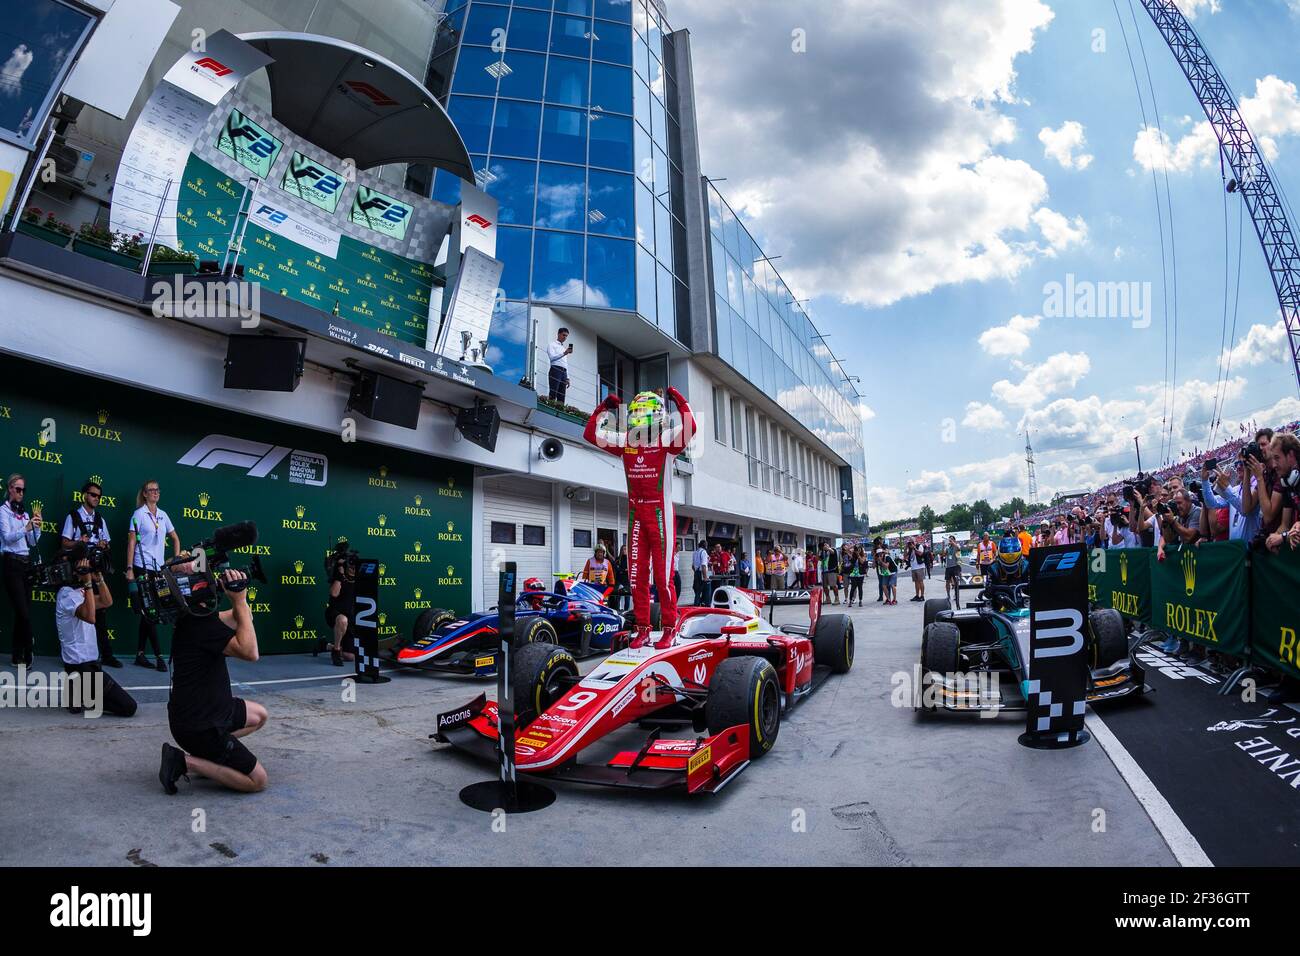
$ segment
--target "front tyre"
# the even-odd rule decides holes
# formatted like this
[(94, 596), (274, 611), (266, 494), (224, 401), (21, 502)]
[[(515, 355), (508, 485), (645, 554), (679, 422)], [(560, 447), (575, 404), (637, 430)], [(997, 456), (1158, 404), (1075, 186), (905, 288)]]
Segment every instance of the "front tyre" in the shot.
[(1116, 610), (1107, 608), (1094, 611), (1088, 617), (1092, 638), (1091, 658), (1093, 668), (1105, 668), (1121, 660), (1128, 655), (1128, 645), (1125, 624), (1122, 615)]
[(930, 689), (935, 680), (931, 675), (936, 675), (941, 682), (945, 677), (957, 673), (960, 641), (960, 631), (956, 625), (948, 622), (935, 622), (924, 629), (921, 654), (922, 685), (921, 689), (921, 707), (923, 711), (934, 712), (941, 709)]
[(847, 673), (851, 669), (854, 658), (854, 628), (852, 620), (845, 613), (820, 616), (812, 637), (815, 663), (831, 667), (832, 673), (839, 674)]
[(711, 680), (705, 708), (705, 715), (709, 733), (717, 734), (733, 726), (744, 725), (749, 729), (749, 752), (752, 760), (767, 753), (775, 743), (780, 727), (780, 693), (776, 671), (769, 661), (756, 657), (738, 657), (724, 660), (715, 671)]
[(575, 660), (567, 650), (552, 643), (527, 643), (512, 654), (511, 662), (513, 666), (512, 691), (515, 702), (517, 728), (523, 729), (564, 695), (578, 676), (578, 668)]

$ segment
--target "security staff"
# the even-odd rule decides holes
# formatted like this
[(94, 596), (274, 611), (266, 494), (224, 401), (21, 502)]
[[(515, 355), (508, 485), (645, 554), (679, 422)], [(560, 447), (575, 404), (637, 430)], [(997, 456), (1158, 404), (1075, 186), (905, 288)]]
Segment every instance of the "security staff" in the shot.
[(4, 587), (13, 606), (14, 621), (10, 663), (16, 666), (20, 664), (31, 666), (33, 652), (30, 613), (30, 593), (25, 580), (29, 551), (36, 546), (41, 532), (41, 514), (39, 508), (28, 514), (24, 503), (26, 482), (22, 474), (12, 474), (6, 484), (6, 500), (0, 507), (0, 551), (3, 555), (3, 565), (0, 571), (3, 575)]
[[(89, 479), (81, 488), (82, 504), (67, 515), (62, 530), (62, 548), (66, 551), (71, 549), (79, 542), (108, 551), (110, 537), (104, 517), (97, 510), (102, 494), (101, 485)], [(102, 666), (119, 668), (123, 665), (113, 654), (107, 631), (107, 612), (101, 608), (96, 613), (96, 635)]]

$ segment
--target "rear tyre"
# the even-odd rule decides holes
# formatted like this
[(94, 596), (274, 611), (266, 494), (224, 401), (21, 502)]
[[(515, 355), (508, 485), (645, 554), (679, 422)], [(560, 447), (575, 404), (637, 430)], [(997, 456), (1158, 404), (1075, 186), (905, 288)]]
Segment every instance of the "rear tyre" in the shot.
[(570, 653), (558, 645), (538, 642), (526, 644), (512, 654), (513, 669), (512, 688), (516, 709), (516, 726), (522, 730), (565, 694), (578, 674), (577, 664)]
[(455, 615), (450, 611), (438, 608), (423, 610), (417, 618), (412, 631), (412, 641), (418, 641), (430, 635), (439, 627), (446, 623), (455, 620)]
[(935, 622), (939, 612), (950, 610), (951, 606), (949, 599), (946, 597), (942, 599), (927, 599), (923, 607), (923, 627), (926, 627)]
[(724, 660), (715, 671), (711, 680), (705, 710), (709, 734), (717, 734), (732, 726), (743, 725), (748, 728), (750, 758), (755, 759), (767, 753), (775, 743), (780, 727), (780, 694), (776, 671), (766, 659), (755, 657), (738, 657)]
[(1128, 653), (1128, 644), (1124, 619), (1118, 611), (1113, 609), (1099, 609), (1089, 614), (1089, 622), (1092, 635), (1092, 664), (1094, 668), (1105, 668), (1123, 659)]
[(931, 674), (946, 675), (955, 673), (958, 667), (960, 632), (956, 625), (946, 622), (935, 622), (926, 627), (923, 632), (921, 655), (922, 683), (921, 689), (921, 709), (928, 712), (935, 712), (940, 709), (933, 701), (927, 691), (933, 680), (927, 676)]
[(832, 673), (841, 674), (848, 672), (853, 664), (855, 647), (853, 622), (847, 615), (841, 614), (820, 616), (812, 637), (815, 663), (830, 666)]
[(533, 617), (527, 619), (517, 630), (516, 648), (532, 643), (558, 644), (558, 637), (554, 627), (544, 617)]

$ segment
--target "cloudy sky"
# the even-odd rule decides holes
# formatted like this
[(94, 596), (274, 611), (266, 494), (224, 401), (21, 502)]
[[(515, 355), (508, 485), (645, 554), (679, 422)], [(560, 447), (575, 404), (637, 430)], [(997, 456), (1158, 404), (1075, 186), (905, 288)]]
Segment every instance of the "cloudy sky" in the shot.
[[(1223, 438), (1234, 437), (1243, 418), (1276, 424), (1300, 417), (1297, 387), (1263, 255), (1239, 198), (1224, 191), (1214, 137), (1178, 65), (1136, 0), (668, 0), (671, 23), (691, 31), (705, 175), (728, 178), (720, 186), (801, 297), (851, 372), (862, 376), (872, 521), (985, 497), (995, 504), (1026, 493), (1025, 431), (1033, 437), (1041, 496), (1095, 486), (1136, 469), (1133, 437), (1140, 436), (1143, 467), (1207, 446), (1216, 417)], [(1231, 86), (1284, 191), (1300, 193), (1299, 0), (1179, 0)]]

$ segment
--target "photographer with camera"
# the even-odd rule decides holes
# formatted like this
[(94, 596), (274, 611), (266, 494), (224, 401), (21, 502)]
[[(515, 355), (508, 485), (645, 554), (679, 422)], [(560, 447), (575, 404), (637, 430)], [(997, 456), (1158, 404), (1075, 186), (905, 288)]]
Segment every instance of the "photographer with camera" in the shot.
[[(245, 590), (249, 577), (241, 571), (226, 568), (217, 579), (230, 599), (232, 607), (219, 613), (200, 615), (189, 613), (179, 618), (174, 626), (172, 646), (172, 686), (168, 706), (170, 729), (178, 747), (163, 743), (159, 777), (165, 793), (176, 794), (176, 780), (195, 772), (239, 792), (257, 792), (267, 786), (267, 771), (239, 739), (263, 727), (269, 716), (263, 705), (233, 696), (226, 661), (227, 656), (254, 663), (259, 657), (257, 638)], [(189, 573), (191, 565), (182, 565), (175, 569), (179, 573)]]
[(1263, 543), (1270, 552), (1278, 553), (1285, 542), (1292, 550), (1300, 545), (1300, 521), (1296, 520), (1300, 512), (1300, 440), (1291, 434), (1281, 434), (1274, 437), (1269, 443), (1268, 452), (1272, 472), (1275, 477), (1275, 487), (1271, 496), (1271, 510), (1267, 500), (1262, 505), (1266, 517), (1270, 512), (1278, 519), (1270, 532), (1266, 526), (1267, 534)]
[[(156, 480), (146, 480), (137, 494), (137, 509), (133, 515), (127, 537), (127, 563), (126, 578), (131, 595), (136, 593), (136, 576), (144, 571), (160, 569), (165, 559), (165, 542), (170, 539), (175, 555), (180, 555), (182, 548), (178, 534), (166, 512), (159, 507), (160, 487)], [(138, 648), (134, 664), (143, 667), (153, 667), (162, 672), (168, 670), (161, 656), (156, 624), (140, 612)], [(152, 666), (145, 655), (146, 645), (152, 648), (155, 662)], [(137, 613), (141, 611), (137, 600), (133, 605)]]
[[(62, 528), (62, 550), (68, 552), (78, 543), (101, 550), (105, 573), (111, 573), (111, 561), (108, 553), (110, 538), (105, 519), (97, 510), (102, 494), (102, 487), (94, 481), (86, 481), (81, 488), (82, 505), (68, 513)], [(107, 630), (106, 612), (101, 608), (95, 623), (100, 660), (104, 666), (118, 668), (123, 664), (114, 656)]]
[[(77, 541), (69, 551), (67, 557), (75, 571), (75, 579), (64, 581), (57, 591), (55, 617), (64, 669), (81, 687), (80, 701), (86, 701), (93, 692), (94, 675), (99, 674), (102, 680), (102, 710), (115, 716), (132, 717), (137, 709), (136, 701), (107, 674), (103, 673), (99, 658), (96, 621), (114, 602), (101, 570), (94, 569), (89, 551), (93, 546)], [(71, 713), (81, 713), (84, 707), (69, 705)]]
[[(342, 666), (345, 660), (350, 662), (355, 660), (355, 642), (350, 632), (355, 613), (356, 576), (359, 559), (358, 552), (349, 549), (348, 541), (344, 539), (338, 542), (334, 551), (327, 557), (326, 568), (329, 585), (329, 599), (326, 611), (326, 624), (333, 634), (333, 643), (331, 647), (331, 663), (335, 666)], [(344, 647), (345, 636), (348, 643)]]
[(24, 504), (26, 482), (22, 474), (12, 474), (6, 482), (6, 500), (0, 507), (0, 549), (4, 587), (13, 607), (13, 629), (11, 651), (11, 663), (15, 666), (22, 665), (31, 666), (33, 658), (33, 644), (30, 613), (30, 590), (25, 579), (31, 550), (36, 547), (41, 531), (41, 513), (38, 507), (29, 515)]

